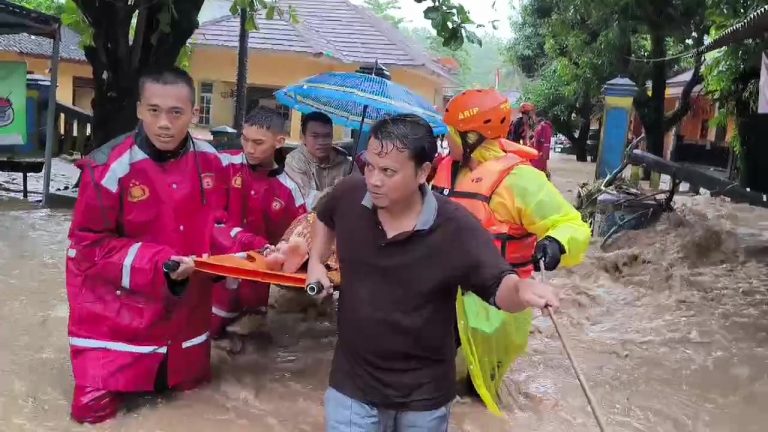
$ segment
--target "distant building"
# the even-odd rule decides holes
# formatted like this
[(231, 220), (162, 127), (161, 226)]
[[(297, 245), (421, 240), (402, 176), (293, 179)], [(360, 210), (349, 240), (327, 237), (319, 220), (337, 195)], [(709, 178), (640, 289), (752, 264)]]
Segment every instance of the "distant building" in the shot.
[[(372, 63), (377, 60), (391, 72), (392, 80), (407, 87), (441, 110), (446, 89), (455, 84), (455, 80), (444, 63), (432, 57), (403, 35), (392, 25), (363, 7), (354, 5), (347, 0), (280, 0), (281, 7), (294, 6), (299, 18), (298, 25), (281, 19), (268, 20), (262, 15), (258, 22), (260, 29), (249, 35), (250, 54), (248, 67), (247, 110), (261, 104), (282, 110), (291, 127), (291, 141), (299, 140), (300, 116), (277, 103), (273, 96), (274, 91), (316, 74), (334, 71), (354, 72), (362, 65)], [(198, 100), (201, 108), (200, 129), (231, 124), (234, 116), (234, 92), (236, 79), (239, 18), (229, 15), (230, 0), (207, 0), (201, 13), (202, 24), (193, 36), (190, 70), (198, 85)], [(337, 127), (336, 139), (349, 138), (350, 131)]]
[[(58, 101), (66, 104), (75, 106), (89, 112), (91, 111), (91, 101), (94, 95), (94, 85), (92, 77), (92, 68), (88, 63), (80, 46), (80, 36), (70, 28), (63, 27), (60, 49), (60, 57), (57, 96)], [(22, 33), (20, 34), (0, 35), (0, 61), (21, 61), (27, 64), (28, 73), (50, 77), (50, 60), (52, 48), (52, 39)]]

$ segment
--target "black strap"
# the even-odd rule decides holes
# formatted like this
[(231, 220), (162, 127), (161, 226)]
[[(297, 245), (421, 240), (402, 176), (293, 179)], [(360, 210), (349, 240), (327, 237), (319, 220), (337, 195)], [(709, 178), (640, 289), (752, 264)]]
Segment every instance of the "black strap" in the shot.
[(449, 192), (448, 196), (452, 198), (467, 199), (475, 200), (480, 201), (485, 203), (489, 203), (492, 197), (472, 192), (461, 191), (457, 191), (453, 190)]
[(450, 189), (448, 188), (433, 186), (432, 187), (432, 191), (433, 191), (438, 194), (446, 196), (449, 196), (450, 192)]
[[(493, 234), (494, 239), (500, 241), (500, 252), (502, 256), (506, 259), (508, 244), (513, 241), (517, 241), (526, 239), (535, 236), (532, 234), (528, 234), (524, 236), (519, 237), (511, 235), (506, 233)], [(516, 263), (508, 263), (514, 268), (520, 268), (528, 266), (533, 264), (533, 259), (522, 262)]]
[(498, 233), (500, 234), (495, 234), (493, 235), (494, 239), (502, 241), (513, 241), (526, 239), (534, 236), (534, 234), (527, 234), (523, 236), (514, 236), (510, 234), (506, 233)]
[(455, 189), (456, 184), (461, 167), (461, 162), (459, 161), (453, 160), (451, 164), (451, 179), (450, 183), (451, 185), (450, 189)]

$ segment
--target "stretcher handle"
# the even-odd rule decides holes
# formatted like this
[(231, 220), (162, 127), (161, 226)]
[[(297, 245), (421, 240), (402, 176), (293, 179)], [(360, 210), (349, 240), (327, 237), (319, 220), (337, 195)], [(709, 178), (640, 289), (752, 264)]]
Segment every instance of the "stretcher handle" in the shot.
[(321, 282), (311, 282), (306, 285), (305, 289), (308, 295), (313, 296), (317, 296), (321, 294), (325, 291), (325, 288)]
[[(325, 289), (322, 283), (317, 281), (309, 283), (305, 286), (305, 290), (307, 294), (314, 297), (322, 294)], [(333, 290), (334, 292), (338, 291), (338, 286), (334, 285)]]
[(179, 270), (181, 263), (177, 261), (173, 260), (169, 260), (164, 263), (162, 267), (165, 272), (169, 274), (173, 273)]

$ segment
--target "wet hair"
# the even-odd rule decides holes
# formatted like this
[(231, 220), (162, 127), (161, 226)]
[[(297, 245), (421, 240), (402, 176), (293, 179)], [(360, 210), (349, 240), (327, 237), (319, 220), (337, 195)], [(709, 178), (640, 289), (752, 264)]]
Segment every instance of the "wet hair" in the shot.
[(264, 129), (279, 134), (285, 133), (285, 127), (286, 121), (282, 114), (276, 110), (272, 108), (264, 106), (257, 107), (247, 114), (244, 121), (244, 126), (249, 126)]
[(190, 90), (190, 101), (193, 106), (195, 105), (195, 86), (193, 78), (185, 71), (177, 67), (172, 67), (168, 68), (163, 68), (149, 69), (140, 76), (138, 88), (139, 92), (139, 99), (143, 94), (145, 86), (150, 83), (162, 85), (184, 85)]
[(315, 122), (333, 127), (333, 122), (331, 118), (327, 115), (321, 112), (314, 111), (316, 112), (311, 112), (302, 116), (301, 121), (301, 131), (302, 135), (306, 134), (309, 123)]
[(433, 162), (438, 150), (437, 139), (431, 126), (425, 119), (413, 114), (398, 114), (379, 121), (372, 126), (370, 133), (371, 137), (381, 143), (381, 149), (376, 155), (383, 156), (394, 150), (408, 153), (409, 158), (419, 167), (428, 162)]

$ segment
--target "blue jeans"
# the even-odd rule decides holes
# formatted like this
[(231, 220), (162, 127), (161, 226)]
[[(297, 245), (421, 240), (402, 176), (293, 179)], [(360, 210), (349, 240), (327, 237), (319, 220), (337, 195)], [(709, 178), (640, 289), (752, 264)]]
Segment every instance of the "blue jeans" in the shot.
[(396, 411), (379, 409), (375, 407), (350, 398), (329, 387), (324, 397), (326, 432), (448, 432), (450, 409), (450, 404), (433, 411)]

